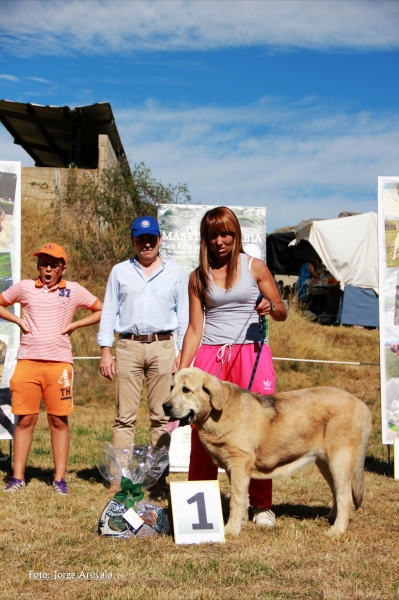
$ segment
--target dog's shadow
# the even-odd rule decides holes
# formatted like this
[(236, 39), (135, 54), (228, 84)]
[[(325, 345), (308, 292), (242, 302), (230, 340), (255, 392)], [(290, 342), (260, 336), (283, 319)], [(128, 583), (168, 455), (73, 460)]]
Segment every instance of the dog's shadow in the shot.
[[(281, 504), (273, 505), (272, 509), (278, 519), (281, 516), (293, 518), (299, 520), (316, 520), (319, 518), (326, 518), (330, 511), (329, 507), (324, 505), (318, 506), (310, 506), (299, 504), (284, 503), (286, 504)], [(227, 523), (229, 517), (230, 509), (229, 505), (230, 499), (228, 495), (221, 493), (222, 510), (224, 522)], [(248, 517), (250, 521), (253, 517), (253, 513), (251, 507), (248, 510)]]
[(299, 520), (316, 520), (319, 518), (326, 518), (330, 511), (329, 507), (324, 505), (310, 506), (299, 504), (284, 503), (284, 504), (273, 505), (273, 510), (277, 518), (284, 516)]

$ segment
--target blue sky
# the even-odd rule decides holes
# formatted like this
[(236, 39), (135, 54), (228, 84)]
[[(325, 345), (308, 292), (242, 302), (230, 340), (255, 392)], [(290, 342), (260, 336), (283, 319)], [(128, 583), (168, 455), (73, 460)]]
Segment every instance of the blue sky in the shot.
[[(132, 163), (144, 162), (164, 184), (187, 183), (195, 203), (267, 206), (267, 230), (297, 223), (305, 218), (336, 218), (341, 210), (360, 212), (376, 210), (377, 175), (397, 176), (399, 169), (399, 35), (399, 2), (351, 0), (209, 1), (117, 1), (1, 1), (0, 46), (0, 98), (40, 104), (79, 106), (104, 101), (111, 103), (124, 147)], [(2, 126), (0, 130), (0, 160), (20, 160), (24, 166), (33, 163)]]

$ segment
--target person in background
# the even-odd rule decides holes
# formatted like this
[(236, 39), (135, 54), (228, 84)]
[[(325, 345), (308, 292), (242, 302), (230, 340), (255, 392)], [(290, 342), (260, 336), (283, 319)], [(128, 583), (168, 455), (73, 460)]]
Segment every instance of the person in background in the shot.
[[(17, 353), (17, 364), (10, 382), (12, 397), (12, 413), (19, 416), (14, 437), (14, 472), (4, 492), (17, 492), (26, 488), (25, 471), (42, 396), (46, 407), (50, 430), (55, 469), (53, 492), (58, 495), (69, 494), (65, 478), (70, 442), (68, 416), (73, 410), (72, 388), (73, 376), (73, 362), (70, 335), (75, 329), (98, 323), (101, 316), (102, 302), (77, 283), (68, 281), (63, 278), (66, 269), (67, 257), (63, 248), (55, 243), (48, 243), (35, 253), (39, 277), (35, 280), (23, 280), (0, 294), (0, 318), (16, 323), (22, 329), (22, 337)], [(75, 311), (79, 306), (91, 310), (92, 314), (71, 323)], [(18, 317), (6, 309), (17, 302), (21, 304), (23, 316)]]
[(319, 275), (316, 270), (318, 265), (320, 264), (320, 260), (314, 256), (307, 262), (301, 265), (298, 278), (296, 285), (296, 292), (297, 300), (304, 303), (308, 302), (308, 291), (307, 287), (309, 281), (314, 280), (314, 281), (319, 280)]
[[(151, 445), (160, 447), (170, 445), (170, 434), (165, 427), (169, 419), (165, 416), (162, 405), (169, 393), (173, 373), (178, 369), (183, 338), (188, 324), (188, 300), (187, 279), (183, 267), (161, 256), (160, 249), (162, 239), (157, 221), (148, 215), (135, 219), (131, 228), (132, 245), (136, 256), (113, 267), (109, 277), (104, 300), (104, 307), (97, 340), (101, 348), (100, 370), (103, 376), (111, 380), (115, 377), (115, 394), (117, 413), (112, 432), (112, 443), (114, 447), (123, 448), (131, 446), (134, 442), (134, 435), (144, 377), (146, 378), (148, 401), (151, 425)], [(167, 488), (164, 474), (150, 491), (163, 493)], [(114, 332), (119, 333), (116, 348), (116, 360), (112, 358), (111, 350), (114, 340)], [(177, 356), (173, 333), (177, 329), (177, 345), (179, 352)], [(118, 487), (112, 484), (111, 493)]]
[[(195, 358), (194, 365), (204, 371), (247, 389), (249, 384), (261, 338), (258, 321), (260, 316), (268, 315), (276, 321), (285, 321), (287, 314), (270, 271), (263, 262), (244, 253), (239, 222), (233, 211), (226, 207), (218, 207), (206, 212), (201, 222), (200, 254), (199, 267), (190, 275), (189, 284), (190, 318), (183, 344), (180, 368), (189, 367)], [(250, 504), (253, 508), (254, 522), (261, 526), (274, 526), (275, 516), (272, 510), (272, 480), (251, 480), (249, 490)], [(217, 468), (203, 447), (194, 426), (192, 432), (192, 441), (189, 472), (189, 480), (208, 480), (217, 478)], [(255, 393), (272, 394), (275, 389), (275, 375), (270, 347), (264, 344), (251, 390)], [(264, 296), (256, 308), (255, 306), (260, 291)]]

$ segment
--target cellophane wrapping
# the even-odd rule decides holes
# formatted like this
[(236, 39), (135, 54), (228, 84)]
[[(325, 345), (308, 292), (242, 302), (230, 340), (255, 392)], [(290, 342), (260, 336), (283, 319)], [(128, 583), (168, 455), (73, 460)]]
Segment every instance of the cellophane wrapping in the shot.
[[(168, 447), (139, 446), (133, 445), (123, 448), (116, 448), (108, 443), (104, 443), (103, 450), (97, 464), (99, 470), (102, 476), (113, 485), (121, 485), (122, 489), (105, 506), (100, 517), (98, 525), (98, 533), (103, 536), (121, 538), (157, 536), (167, 534), (169, 530), (169, 525), (164, 508), (143, 501), (144, 491), (152, 486), (164, 472), (169, 463)], [(136, 530), (122, 517), (130, 507), (140, 516), (144, 523)]]

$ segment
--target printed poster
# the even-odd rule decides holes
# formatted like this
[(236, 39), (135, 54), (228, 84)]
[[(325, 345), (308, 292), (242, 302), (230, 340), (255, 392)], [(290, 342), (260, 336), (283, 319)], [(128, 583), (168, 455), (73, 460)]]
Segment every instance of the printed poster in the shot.
[(380, 335), (381, 406), (382, 444), (393, 444), (395, 438), (399, 438), (399, 177), (378, 177), (378, 209), (379, 247)]
[[(205, 212), (217, 207), (208, 205), (193, 205), (163, 204), (158, 206), (158, 220), (162, 236), (162, 255), (181, 264), (185, 269), (187, 276), (198, 266), (200, 243), (200, 223)], [(235, 213), (241, 226), (243, 246), (245, 253), (265, 261), (266, 257), (266, 207), (253, 207), (235, 206), (229, 208)]]
[[(18, 162), (0, 161), (0, 294), (12, 285), (20, 281), (21, 233), (21, 164)], [(9, 383), (16, 364), (16, 354), (20, 338), (20, 331), (18, 326), (5, 320), (0, 319), (0, 439), (12, 439), (14, 428), (14, 418), (11, 412), (11, 397), (9, 387)], [(9, 308), (19, 315), (19, 305)]]

